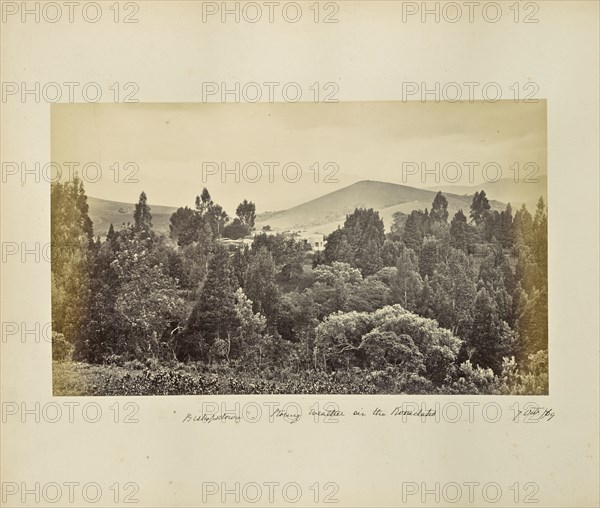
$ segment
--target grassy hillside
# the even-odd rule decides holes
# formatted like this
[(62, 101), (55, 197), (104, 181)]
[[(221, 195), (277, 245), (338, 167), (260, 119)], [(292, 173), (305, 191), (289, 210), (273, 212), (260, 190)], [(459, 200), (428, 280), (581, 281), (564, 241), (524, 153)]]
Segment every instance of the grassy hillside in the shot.
[[(93, 222), (95, 236), (105, 237), (111, 224), (111, 222), (117, 230), (122, 224), (130, 222), (133, 223), (133, 216), (135, 205), (131, 203), (116, 202), (92, 197), (88, 197), (89, 211), (89, 215)], [(154, 229), (158, 232), (169, 234), (169, 218), (176, 209), (175, 207), (150, 205)]]
[[(387, 229), (392, 221), (392, 216), (397, 210), (409, 214), (412, 210), (430, 208), (437, 191), (416, 188), (397, 184), (367, 180), (359, 182), (287, 210), (257, 217), (257, 227), (259, 228), (267, 224), (277, 230), (300, 228), (327, 234), (343, 223), (347, 214), (352, 213), (356, 207), (371, 208), (379, 211)], [(449, 193), (444, 193), (448, 200), (450, 217), (460, 209), (468, 210), (472, 200), (472, 194), (463, 196)], [(503, 209), (505, 205), (499, 202), (491, 202), (492, 208), (497, 209)]]
[[(391, 225), (393, 214), (398, 211), (408, 213), (416, 209), (429, 209), (438, 190), (421, 189), (399, 184), (365, 180), (283, 211), (273, 212), (258, 215), (256, 225), (258, 230), (268, 224), (273, 230), (305, 229), (309, 231), (328, 234), (344, 222), (346, 215), (352, 213), (357, 207), (372, 208), (379, 211), (387, 229)], [(117, 228), (124, 223), (133, 221), (134, 204), (110, 201), (89, 196), (90, 216), (94, 224), (94, 234), (104, 238), (111, 223)], [(158, 232), (169, 234), (169, 220), (176, 207), (151, 205), (154, 229)], [(443, 191), (447, 198), (450, 217), (460, 209), (468, 212), (475, 189), (467, 194), (461, 195)], [(503, 209), (506, 201), (489, 201), (493, 209)], [(252, 200), (252, 195), (247, 198)]]

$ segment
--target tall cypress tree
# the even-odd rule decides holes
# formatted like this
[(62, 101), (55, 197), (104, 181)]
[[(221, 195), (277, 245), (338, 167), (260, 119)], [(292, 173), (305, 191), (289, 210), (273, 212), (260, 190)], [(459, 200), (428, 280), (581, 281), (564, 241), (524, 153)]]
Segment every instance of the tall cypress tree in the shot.
[(275, 325), (278, 311), (278, 291), (275, 279), (275, 265), (271, 254), (266, 248), (261, 247), (251, 258), (245, 274), (245, 283), (244, 290), (248, 297), (252, 300), (254, 313), (260, 313), (266, 317), (270, 325)]
[(208, 265), (208, 273), (198, 301), (189, 318), (187, 326), (187, 337), (184, 355), (197, 358), (210, 359), (210, 350), (217, 339), (225, 339), (236, 329), (235, 292), (237, 288), (237, 283), (229, 257), (229, 253), (225, 247), (220, 244), (216, 244)]
[(396, 276), (392, 279), (391, 288), (394, 301), (400, 303), (406, 310), (415, 311), (418, 305), (418, 298), (423, 286), (423, 281), (418, 272), (418, 257), (415, 252), (408, 248), (403, 250), (398, 259), (396, 269)]
[(436, 195), (434, 199), (429, 217), (430, 221), (434, 223), (443, 223), (447, 222), (448, 216), (448, 202), (446, 197), (445, 197), (440, 190)]
[(420, 252), (426, 228), (426, 223), (428, 219), (428, 215), (427, 211), (424, 212), (420, 210), (413, 210), (407, 218), (405, 224), (402, 239), (406, 247), (415, 251), (416, 252)]
[(515, 213), (513, 224), (513, 235), (516, 246), (531, 245), (532, 239), (533, 220), (525, 204), (523, 204), (520, 210)]
[(472, 202), (471, 207), (471, 219), (478, 225), (484, 221), (491, 207), (487, 198), (484, 189), (480, 192), (475, 192)]
[(135, 205), (134, 220), (134, 226), (137, 231), (149, 231), (152, 227), (152, 216), (150, 212), (150, 208), (147, 203), (147, 198), (146, 193), (142, 191), (139, 197), (139, 202)]
[(513, 226), (513, 219), (512, 208), (509, 202), (504, 212), (501, 213), (501, 227), (502, 229), (499, 240), (500, 240), (504, 248), (508, 248), (512, 247), (514, 243)]
[(52, 292), (52, 328), (54, 332), (63, 333), (67, 341), (75, 345), (81, 340), (83, 323), (85, 319), (84, 310), (89, 291), (89, 274), (90, 260), (94, 247), (92, 222), (88, 214), (87, 198), (82, 181), (75, 175), (72, 181), (61, 183), (51, 183), (51, 240), (52, 252), (51, 256)]
[(467, 219), (462, 210), (459, 210), (454, 216), (451, 222), (450, 229), (450, 245), (455, 248), (467, 253), (468, 241), (468, 228)]
[(497, 374), (501, 373), (502, 358), (513, 354), (512, 345), (513, 337), (507, 324), (500, 319), (495, 301), (485, 288), (481, 288), (475, 300), (474, 311), (474, 317), (468, 340), (471, 351), (471, 359), (473, 363), (483, 368), (490, 368)]

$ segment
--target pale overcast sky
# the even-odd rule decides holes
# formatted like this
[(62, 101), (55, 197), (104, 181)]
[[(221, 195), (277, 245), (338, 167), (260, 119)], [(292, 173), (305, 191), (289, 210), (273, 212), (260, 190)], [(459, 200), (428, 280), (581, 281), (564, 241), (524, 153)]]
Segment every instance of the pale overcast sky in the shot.
[[(472, 182), (465, 162), (498, 163), (504, 178), (514, 178), (510, 166), (532, 162), (540, 166), (538, 176), (546, 174), (546, 103), (527, 104), (502, 101), (497, 103), (358, 102), (330, 104), (299, 103), (215, 104), (58, 104), (52, 106), (52, 161), (98, 162), (102, 168), (102, 178), (96, 183), (86, 182), (87, 195), (116, 201), (135, 202), (143, 189), (153, 205), (192, 206), (195, 197), (206, 185), (215, 200), (231, 213), (242, 199), (247, 198), (257, 203), (257, 211), (285, 209), (361, 180), (376, 180), (429, 188), (436, 186), (433, 175), (410, 175), (402, 169), (405, 162), (425, 163), (428, 169), (435, 170), (435, 163), (457, 162), (464, 170), (456, 185), (475, 185), (483, 181), (481, 168), (476, 168)], [(138, 183), (114, 182), (115, 172), (107, 169), (115, 163), (135, 162), (139, 166)], [(241, 171), (239, 184), (234, 181), (236, 163), (257, 162), (262, 170), (262, 177), (249, 167), (246, 176), (259, 182), (245, 182)], [(295, 183), (285, 182), (282, 166), (291, 161), (301, 167), (301, 179)], [(224, 163), (231, 174), (203, 174), (203, 163)], [(332, 166), (322, 169), (328, 161), (340, 168), (333, 178), (337, 183), (325, 182), (325, 177), (333, 173)], [(273, 171), (274, 181), (270, 183), (269, 162), (280, 164)], [(297, 176), (291, 165), (286, 176), (291, 180)], [(321, 169), (317, 182), (314, 167), (318, 162)]]

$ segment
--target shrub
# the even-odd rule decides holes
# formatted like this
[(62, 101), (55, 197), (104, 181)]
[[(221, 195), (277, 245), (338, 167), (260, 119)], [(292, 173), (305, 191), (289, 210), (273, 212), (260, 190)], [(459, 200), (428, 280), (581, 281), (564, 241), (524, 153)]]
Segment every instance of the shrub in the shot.
[(514, 358), (503, 358), (502, 369), (498, 382), (498, 392), (502, 394), (519, 395), (547, 395), (549, 390), (548, 371), (548, 354), (546, 350), (541, 350), (536, 353), (528, 355), (528, 363), (519, 369)]
[(492, 394), (497, 393), (497, 386), (498, 380), (492, 369), (488, 368), (474, 367), (468, 359), (467, 361), (461, 364), (459, 368), (460, 376), (458, 380), (452, 385), (451, 393), (468, 394)]
[(404, 365), (403, 372), (424, 376), (437, 385), (450, 382), (455, 373), (456, 367), (455, 363), (462, 341), (447, 330), (440, 327), (436, 321), (422, 317), (408, 311), (399, 305), (384, 307), (372, 313), (360, 312), (339, 313), (328, 316), (317, 328), (317, 344), (321, 356), (330, 368), (337, 369), (344, 367), (375, 367)]
[(62, 333), (52, 332), (52, 359), (56, 361), (71, 361), (74, 351), (74, 347), (71, 343), (67, 341)]

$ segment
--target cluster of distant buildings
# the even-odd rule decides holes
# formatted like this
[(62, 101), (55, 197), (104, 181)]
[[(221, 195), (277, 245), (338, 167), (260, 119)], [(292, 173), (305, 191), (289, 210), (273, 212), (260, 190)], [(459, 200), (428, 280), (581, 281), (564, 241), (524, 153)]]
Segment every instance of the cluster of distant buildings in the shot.
[(282, 234), (300, 241), (305, 240), (311, 248), (312, 252), (320, 252), (324, 249), (326, 241), (323, 234), (317, 233), (309, 233), (305, 230), (293, 230), (289, 231), (284, 231)]
[(297, 241), (305, 241), (310, 247), (313, 252), (322, 252), (325, 246), (326, 242), (324, 235), (319, 233), (310, 233), (305, 230), (298, 229), (281, 231), (269, 230), (254, 231), (249, 235), (241, 239), (236, 240), (228, 239), (221, 239), (221, 242), (226, 245), (239, 246), (252, 244), (255, 236), (263, 234), (269, 235), (275, 235), (280, 234), (286, 238), (292, 238)]

